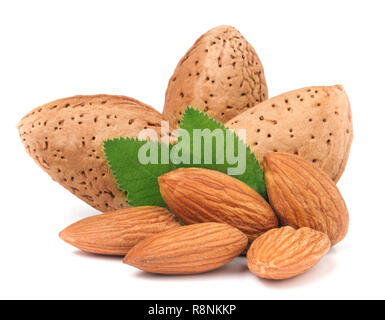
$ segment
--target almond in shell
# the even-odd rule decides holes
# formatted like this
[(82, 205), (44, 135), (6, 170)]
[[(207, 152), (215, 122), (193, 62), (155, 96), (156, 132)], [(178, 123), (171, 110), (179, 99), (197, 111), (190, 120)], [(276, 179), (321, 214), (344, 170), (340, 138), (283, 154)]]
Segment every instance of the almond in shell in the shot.
[(262, 162), (263, 155), (268, 152), (284, 152), (298, 155), (312, 162), (328, 174), (331, 179), (337, 182), (344, 170), (348, 158), (353, 136), (352, 118), (349, 100), (343, 86), (338, 85), (334, 86), (320, 86), (303, 88), (282, 94), (265, 101), (242, 113), (229, 121), (225, 125), (236, 132), (240, 129), (246, 129), (246, 142), (258, 160)]
[(170, 127), (175, 128), (179, 126), (179, 122), (187, 106), (192, 106), (206, 113), (217, 120), (224, 123), (243, 111), (266, 99), (268, 94), (263, 67), (254, 49), (236, 29), (230, 26), (219, 26), (209, 31), (200, 37), (180, 61), (169, 81), (165, 98), (164, 115), (170, 122)]
[(111, 138), (126, 137), (136, 138), (141, 130), (151, 127), (160, 135), (161, 114), (149, 106), (131, 98), (122, 96), (100, 95), (92, 96), (76, 96), (54, 101), (37, 108), (22, 118), (18, 125), (20, 136), (28, 154), (33, 158), (40, 167), (65, 188), (96, 209), (105, 212), (128, 207), (125, 194), (119, 190), (109, 169), (103, 151), (103, 141)]

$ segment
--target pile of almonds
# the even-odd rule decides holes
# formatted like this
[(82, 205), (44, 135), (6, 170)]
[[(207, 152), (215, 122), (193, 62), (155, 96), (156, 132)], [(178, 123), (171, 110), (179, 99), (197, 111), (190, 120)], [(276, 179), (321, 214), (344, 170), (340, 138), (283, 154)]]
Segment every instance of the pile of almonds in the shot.
[[(269, 99), (263, 66), (254, 49), (234, 27), (219, 26), (202, 35), (181, 59), (169, 81), (162, 113), (139, 101), (129, 97), (108, 95), (77, 96), (56, 100), (36, 108), (22, 118), (17, 127), (26, 151), (43, 170), (70, 192), (104, 214), (80, 220), (59, 233), (65, 241), (84, 251), (100, 254), (125, 256), (124, 262), (146, 271), (167, 274), (190, 274), (212, 270), (226, 264), (238, 255), (247, 253), (247, 264), (252, 272), (263, 278), (284, 279), (300, 274), (313, 266), (336, 244), (345, 237), (348, 227), (348, 215), (346, 207), (336, 185), (346, 166), (353, 137), (352, 120), (349, 100), (343, 86), (313, 86), (290, 91)], [(125, 193), (119, 188), (108, 166), (103, 149), (104, 140), (123, 137), (136, 138), (143, 129), (152, 128), (161, 139), (161, 123), (165, 120), (169, 121), (170, 129), (177, 129), (187, 105), (193, 106), (236, 132), (240, 129), (247, 129), (246, 143), (264, 170), (269, 203), (250, 187), (237, 179), (216, 171), (195, 168), (179, 169), (159, 177), (160, 191), (170, 211), (159, 207), (130, 207)]]
[(328, 174), (333, 181), (337, 182), (341, 176), (347, 162), (353, 134), (350, 104), (346, 93), (341, 85), (329, 86), (312, 86), (291, 91), (269, 99), (262, 64), (254, 49), (234, 27), (220, 26), (209, 31), (200, 37), (179, 62), (169, 82), (162, 114), (150, 106), (135, 99), (123, 96), (107, 95), (76, 96), (53, 101), (36, 108), (22, 118), (18, 125), (19, 134), (27, 152), (43, 170), (70, 192), (101, 212), (112, 211), (129, 207), (124, 193), (119, 189), (109, 168), (103, 150), (103, 141), (123, 137), (136, 138), (141, 130), (151, 128), (161, 136), (161, 120), (169, 120), (171, 130), (177, 126), (187, 106), (193, 106), (236, 132), (240, 129), (247, 129), (246, 143), (258, 161), (263, 162), (263, 155), (269, 152), (284, 152), (298, 155), (312, 162)]
[[(84, 219), (64, 229), (60, 234), (61, 238), (79, 249), (89, 252), (108, 255), (125, 255), (123, 262), (147, 272), (165, 274), (195, 274), (216, 269), (228, 263), (237, 256), (247, 251), (247, 263), (250, 271), (263, 278), (272, 279), (286, 279), (302, 273), (314, 266), (329, 250), (331, 246), (342, 240), (347, 233), (349, 217), (344, 201), (335, 184), (328, 175), (313, 164), (297, 156), (284, 153), (267, 153), (264, 158), (264, 169), (266, 184), (271, 206), (255, 191), (243, 182), (220, 172), (201, 168), (184, 168), (169, 172), (158, 179), (162, 196), (178, 220), (168, 210), (158, 207), (143, 207), (129, 208)], [(182, 226), (178, 223), (179, 219), (187, 224)]]

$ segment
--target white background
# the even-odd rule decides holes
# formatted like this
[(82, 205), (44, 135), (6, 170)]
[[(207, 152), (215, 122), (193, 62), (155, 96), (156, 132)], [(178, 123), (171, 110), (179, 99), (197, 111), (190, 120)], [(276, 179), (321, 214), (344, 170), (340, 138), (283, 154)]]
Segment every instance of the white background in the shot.
[[(0, 261), (0, 298), (40, 298), (207, 299), (385, 298), (385, 228), (384, 149), (385, 25), (383, 1), (196, 1), (0, 1), (0, 74), (1, 160)], [(201, 34), (222, 23), (235, 26), (255, 48), (265, 68), (270, 97), (305, 86), (343, 84), (351, 99), (355, 133), (351, 155), (344, 175), (338, 184), (350, 211), (351, 223), (348, 237), (333, 249), (313, 270), (292, 280), (273, 282), (258, 279), (247, 270), (244, 259), (239, 258), (220, 270), (196, 276), (159, 276), (146, 274), (121, 263), (120, 258), (106, 258), (83, 253), (62, 242), (57, 235), (60, 230), (79, 219), (98, 213), (55, 183), (28, 156), (18, 136), (16, 125), (19, 119), (34, 107), (58, 98), (80, 94), (122, 94), (136, 98), (161, 110), (168, 81), (178, 61)]]

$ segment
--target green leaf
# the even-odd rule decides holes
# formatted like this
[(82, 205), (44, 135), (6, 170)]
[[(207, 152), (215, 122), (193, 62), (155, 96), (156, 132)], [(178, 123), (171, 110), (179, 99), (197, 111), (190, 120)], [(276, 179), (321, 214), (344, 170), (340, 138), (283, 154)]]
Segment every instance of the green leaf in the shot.
[[(121, 190), (127, 192), (127, 199), (129, 204), (133, 206), (153, 205), (167, 207), (160, 193), (157, 178), (163, 174), (176, 169), (175, 165), (171, 164), (161, 164), (161, 152), (158, 153), (158, 164), (152, 164), (150, 163), (145, 165), (141, 163), (138, 158), (139, 150), (144, 144), (148, 143), (153, 147), (160, 149), (162, 145), (160, 143), (151, 141), (141, 141), (137, 139), (125, 138), (109, 140), (104, 142), (104, 150), (108, 163), (118, 185)], [(164, 144), (163, 145), (169, 154), (171, 147)]]
[[(260, 194), (267, 200), (267, 196), (263, 173), (258, 162), (248, 146), (246, 146), (243, 141), (239, 139), (237, 135), (228, 129), (222, 124), (198, 110), (188, 106), (181, 121), (180, 128), (185, 130), (189, 133), (190, 137), (193, 137), (194, 129), (207, 129), (223, 133), (224, 142), (223, 146), (218, 150), (223, 152), (224, 158), (223, 164), (216, 163), (217, 155), (216, 148), (217, 140), (213, 138), (212, 141), (211, 155), (213, 160), (213, 164), (204, 164), (204, 137), (201, 138), (201, 150), (200, 155), (196, 156), (193, 151), (193, 138), (186, 142), (184, 142), (180, 136), (178, 144), (182, 146), (189, 142), (190, 158), (190, 164), (181, 166), (190, 167), (197, 167), (210, 169), (228, 173), (228, 169), (237, 167), (237, 164), (232, 164), (227, 157), (226, 149), (233, 144), (234, 150), (234, 155), (238, 155), (238, 145), (246, 149), (244, 158), (239, 160), (244, 161), (246, 167), (244, 173), (240, 175), (233, 175), (233, 177), (243, 181)], [(234, 143), (232, 144), (227, 141), (230, 136), (234, 139)], [(201, 164), (194, 164), (194, 160), (198, 161), (201, 157)]]
[[(218, 151), (223, 151), (223, 164), (216, 161), (212, 163), (193, 163), (200, 159), (204, 162), (205, 146), (204, 137), (199, 137), (201, 145), (194, 151), (192, 139), (187, 140), (181, 135), (176, 146), (150, 141), (143, 141), (131, 138), (121, 138), (104, 141), (104, 151), (110, 168), (120, 189), (127, 193), (127, 200), (130, 205), (135, 206), (151, 205), (167, 207), (159, 191), (158, 177), (170, 171), (183, 167), (199, 167), (228, 173), (228, 169), (233, 169), (238, 166), (237, 162), (232, 163), (227, 156), (227, 149), (231, 144), (227, 145), (228, 139), (233, 138), (234, 156), (238, 155), (240, 146), (245, 152), (245, 170), (242, 174), (232, 176), (247, 184), (262, 195), (266, 200), (267, 197), (263, 174), (255, 157), (250, 150), (235, 134), (213, 119), (193, 108), (187, 108), (182, 120), (180, 127), (192, 137), (194, 136), (194, 130), (198, 129), (202, 130), (206, 129), (223, 134), (225, 144), (218, 149)], [(144, 145), (149, 149), (156, 150), (152, 163), (144, 164), (139, 161), (139, 152)], [(177, 158), (180, 153), (176, 152), (177, 148), (185, 149), (190, 163), (174, 164), (173, 159)], [(210, 159), (217, 160), (217, 139), (212, 139), (212, 148), (206, 148)], [(162, 164), (162, 155), (172, 159), (166, 164)]]

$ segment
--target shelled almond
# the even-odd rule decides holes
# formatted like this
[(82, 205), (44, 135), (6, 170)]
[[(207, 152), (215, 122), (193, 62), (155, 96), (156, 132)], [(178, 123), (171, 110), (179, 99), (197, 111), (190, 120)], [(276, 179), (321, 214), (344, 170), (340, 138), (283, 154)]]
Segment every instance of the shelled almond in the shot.
[(273, 229), (267, 232), (255, 240), (251, 246), (247, 254), (247, 263), (250, 271), (263, 278), (277, 280), (290, 278), (298, 275), (308, 270), (318, 263), (321, 258), (329, 251), (330, 245), (330, 241), (327, 235), (309, 228), (301, 228), (297, 230), (291, 227), (287, 226), (281, 228)]
[(237, 229), (225, 224), (217, 223), (201, 223), (192, 225), (175, 228), (155, 235), (144, 240), (136, 245), (128, 252), (123, 261), (125, 263), (148, 272), (164, 274), (193, 274), (205, 272), (216, 269), (228, 263), (242, 252), (245, 248), (248, 242), (247, 236)]
[(59, 236), (66, 242), (84, 251), (98, 254), (123, 256), (135, 245), (141, 241), (152, 235), (180, 226), (173, 215), (164, 208), (147, 206), (145, 207), (138, 207), (128, 208), (86, 218), (79, 221), (69, 226), (60, 232)]
[(270, 202), (283, 225), (288, 225), (296, 228), (307, 227), (320, 231), (328, 235), (333, 246), (344, 238), (348, 230), (349, 216), (344, 200), (335, 184), (326, 173), (310, 162), (298, 156), (284, 153), (269, 153), (264, 156), (265, 180)]
[(207, 222), (221, 222), (226, 223), (242, 231), (248, 236), (250, 243), (259, 235), (268, 230), (278, 226), (278, 219), (269, 204), (254, 190), (243, 182), (226, 174), (217, 171), (199, 168), (183, 168), (168, 173), (159, 177), (160, 191), (169, 208), (185, 223), (189, 224)]
[[(236, 29), (230, 26), (219, 26), (203, 34), (180, 60), (168, 84), (162, 113), (143, 103), (128, 97), (107, 95), (77, 96), (56, 100), (36, 108), (23, 117), (17, 125), (18, 132), (27, 152), (52, 179), (102, 213), (76, 222), (60, 232), (60, 238), (78, 249), (95, 254), (124, 256), (123, 262), (147, 272), (163, 274), (196, 274), (220, 268), (247, 250), (247, 265), (251, 272), (265, 279), (286, 279), (302, 274), (317, 264), (330, 248), (345, 238), (349, 225), (349, 214), (344, 200), (336, 185), (344, 171), (348, 159), (353, 137), (352, 115), (348, 96), (342, 85), (326, 86), (311, 86), (287, 92), (269, 99), (263, 66), (254, 49)], [(220, 134), (215, 135), (216, 156), (222, 151), (226, 156), (214, 163), (206, 160), (206, 147), (214, 147), (213, 136), (206, 146), (206, 136), (184, 143), (184, 133), (196, 132), (196, 127), (203, 132), (219, 130), (227, 144), (230, 131), (246, 133), (238, 136), (240, 142), (236, 148), (220, 147)], [(239, 159), (246, 144), (245, 170), (240, 178), (221, 173), (233, 166), (229, 149), (237, 151)], [(194, 151), (189, 154), (179, 157), (179, 152), (192, 145)], [(213, 170), (187, 167), (195, 165), (206, 166)], [(180, 125), (180, 140), (176, 140), (175, 131)], [(180, 142), (181, 150), (172, 149)], [(178, 161), (170, 163), (172, 157)]]

